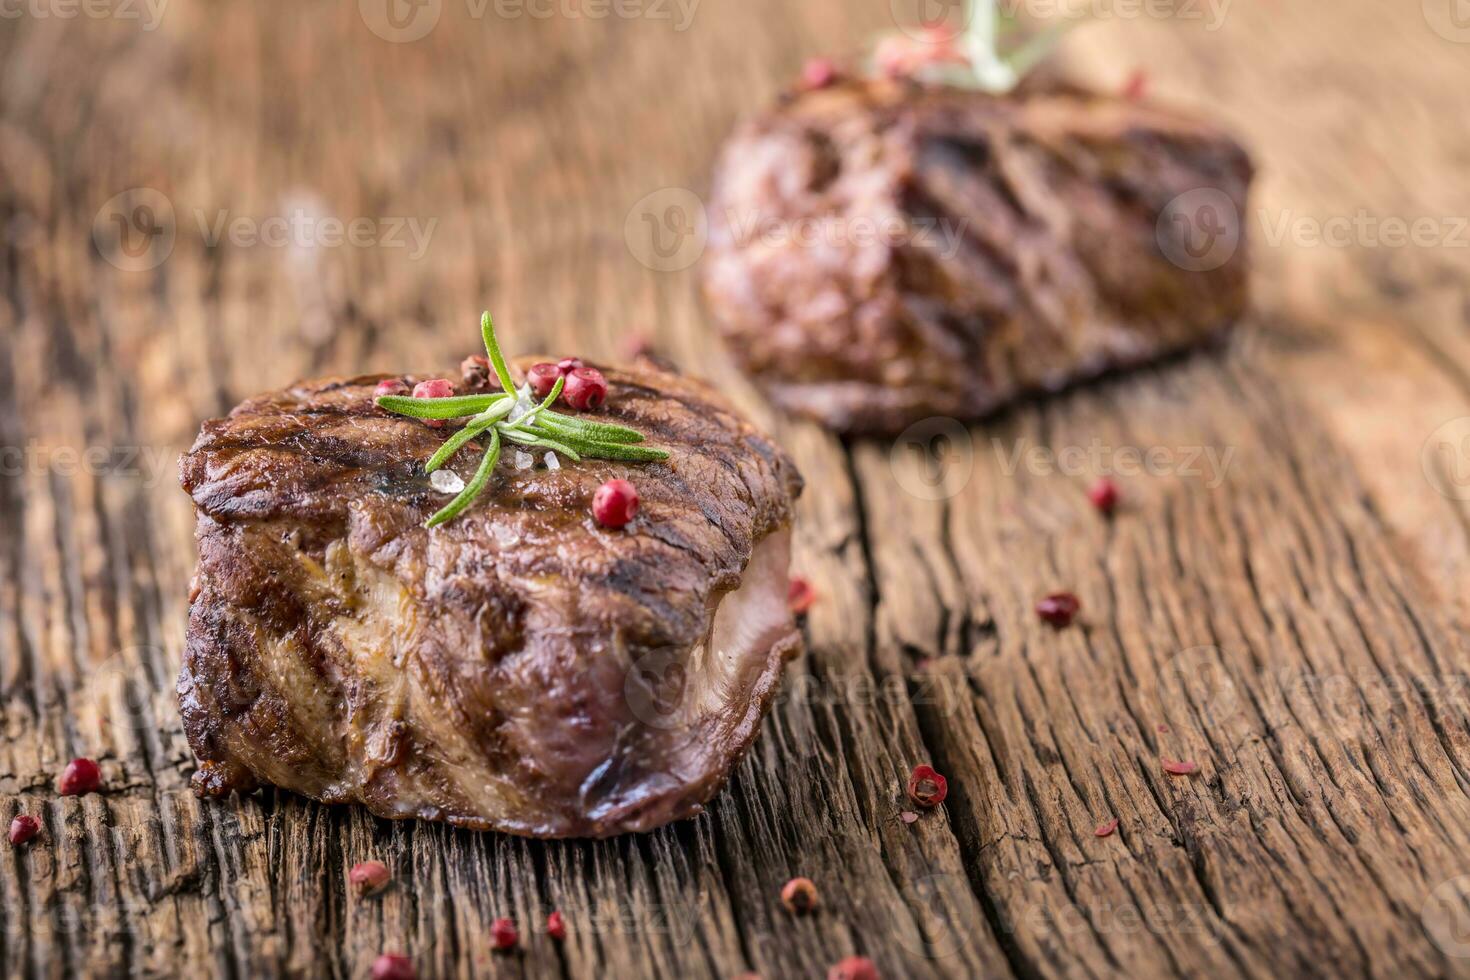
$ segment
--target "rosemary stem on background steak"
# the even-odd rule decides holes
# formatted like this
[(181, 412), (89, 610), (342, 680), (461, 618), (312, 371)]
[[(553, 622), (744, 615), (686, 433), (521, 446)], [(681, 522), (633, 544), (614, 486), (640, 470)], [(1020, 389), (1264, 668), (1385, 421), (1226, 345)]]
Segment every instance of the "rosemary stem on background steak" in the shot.
[[(469, 420), (436, 451), (425, 466), (426, 473), (434, 473), (473, 440), (489, 432), (491, 441), (474, 477), (452, 501), (426, 521), (426, 527), (435, 527), (454, 519), (472, 503), (488, 484), (505, 441), (558, 453), (575, 462), (587, 458), (649, 463), (669, 458), (663, 449), (640, 445), (645, 437), (635, 430), (611, 423), (594, 422), (550, 410), (566, 389), (567, 374), (560, 375), (540, 403), (528, 404), (531, 392), (530, 383), (517, 390), (495, 334), (492, 318), (487, 310), (481, 317), (482, 337), (489, 361), (503, 391), (486, 394), (425, 397), (386, 395), (374, 399), (376, 404), (387, 411), (436, 424), (453, 419)], [(602, 375), (576, 365), (576, 370)]]
[[(873, 75), (891, 77), (906, 76), (928, 82), (1003, 94), (1011, 90), (1048, 53), (1074, 21), (1066, 16), (1033, 33), (1028, 33), (1012, 11), (992, 0), (970, 0), (958, 7), (959, 23), (947, 15), (944, 22), (917, 29), (910, 27), (881, 37), (874, 48), (871, 69)], [(821, 88), (832, 81), (829, 71), (808, 74), (808, 86)]]

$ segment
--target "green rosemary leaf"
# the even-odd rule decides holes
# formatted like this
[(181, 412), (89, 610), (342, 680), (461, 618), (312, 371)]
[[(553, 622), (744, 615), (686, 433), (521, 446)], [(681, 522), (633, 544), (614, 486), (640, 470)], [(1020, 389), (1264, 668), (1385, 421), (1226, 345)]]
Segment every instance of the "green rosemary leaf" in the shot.
[(482, 335), (487, 353), (503, 389), (513, 397), (516, 389), (495, 335), (491, 314), (488, 310), (483, 312), (481, 324), (482, 328)]
[(603, 459), (642, 462), (661, 461), (669, 458), (669, 452), (657, 448), (619, 443), (610, 443), (594, 442), (581, 446), (581, 452), (587, 456)]
[(502, 394), (492, 394), (426, 399), (403, 396), (384, 396), (375, 400), (378, 406), (394, 413), (415, 418), (440, 419), (452, 419), (475, 415), (492, 407), (497, 401), (506, 397)]
[(495, 425), (501, 416), (491, 416), (488, 414), (479, 416), (446, 441), (427, 462), (425, 468), (426, 472), (432, 473), (443, 465), (468, 442), (482, 434), (487, 429)]
[(578, 451), (563, 443), (551, 438), (505, 425), (500, 431), (507, 439), (525, 445), (549, 449), (560, 453), (575, 461), (579, 461), (583, 458)]
[(546, 397), (534, 411), (530, 415), (537, 416), (551, 407), (555, 402), (562, 392), (564, 388), (565, 384), (566, 375), (560, 375)]
[(492, 475), (500, 454), (501, 442), (498, 431), (491, 427), (491, 443), (484, 455), (472, 480), (450, 503), (431, 517), (425, 524), (426, 529), (436, 527), (453, 519), (466, 509), (482, 492)]
[(516, 398), (505, 398), (472, 421), (477, 422), (482, 420), (491, 421), (499, 421), (509, 415), (516, 403)]
[(540, 416), (541, 420), (550, 427), (556, 427), (569, 431), (583, 433), (600, 441), (622, 443), (634, 443), (644, 441), (644, 436), (635, 430), (614, 424), (593, 422), (551, 411), (543, 411)]
[[(549, 431), (553, 437), (572, 446), (581, 454), (596, 458), (635, 461), (654, 461), (667, 459), (669, 454), (665, 450), (602, 438), (597, 431), (578, 431), (547, 424), (542, 427)], [(542, 419), (543, 423), (549, 423), (550, 419)]]

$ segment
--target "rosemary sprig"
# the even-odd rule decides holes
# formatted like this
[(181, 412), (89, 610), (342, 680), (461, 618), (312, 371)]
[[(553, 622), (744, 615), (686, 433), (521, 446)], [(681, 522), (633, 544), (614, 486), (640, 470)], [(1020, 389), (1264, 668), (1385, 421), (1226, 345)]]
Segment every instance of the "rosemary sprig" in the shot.
[(462, 396), (428, 399), (416, 398), (408, 396), (383, 396), (376, 401), (379, 406), (399, 414), (422, 419), (451, 419), (475, 415), (489, 409), (498, 402), (507, 399), (503, 393), (488, 395)]
[(489, 448), (484, 455), (473, 478), (463, 491), (459, 494), (445, 507), (432, 516), (426, 523), (426, 528), (433, 528), (454, 519), (474, 501), (487, 485), (500, 455), (501, 443), (499, 433), (491, 426), (491, 439)]
[(551, 408), (564, 389), (565, 379), (560, 378), (545, 398), (512, 419), (518, 406), (523, 406), (529, 387), (517, 390), (495, 334), (492, 318), (487, 310), (481, 320), (482, 340), (502, 391), (487, 394), (424, 399), (401, 396), (383, 396), (375, 401), (380, 408), (408, 417), (433, 420), (468, 419), (464, 426), (447, 439), (425, 465), (426, 472), (434, 473), (472, 441), (488, 433), (490, 442), (471, 481), (449, 504), (429, 518), (425, 527), (434, 528), (456, 518), (475, 501), (490, 481), (505, 442), (550, 450), (577, 462), (587, 458), (641, 462), (652, 462), (669, 458), (666, 450), (642, 445), (644, 435), (630, 428), (555, 412)]
[(1068, 29), (1075, 24), (1077, 17), (1064, 9), (1061, 18), (1028, 37), (1013, 9), (997, 0), (967, 0), (962, 12), (967, 17), (964, 31), (940, 41), (945, 52), (960, 55), (958, 65), (950, 58), (937, 58), (931, 63), (921, 63), (914, 74), (926, 81), (1002, 94), (1014, 88), (1055, 46)]

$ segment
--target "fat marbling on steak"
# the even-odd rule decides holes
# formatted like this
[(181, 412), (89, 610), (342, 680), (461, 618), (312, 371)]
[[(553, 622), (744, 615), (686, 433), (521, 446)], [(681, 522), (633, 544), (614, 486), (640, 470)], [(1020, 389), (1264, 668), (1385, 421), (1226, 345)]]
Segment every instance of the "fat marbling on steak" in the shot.
[[(305, 382), (248, 400), (222, 419), (209, 421), (181, 465), (181, 481), (196, 505), (199, 558), (179, 692), (186, 733), (203, 765), (194, 782), (203, 795), (270, 783), (328, 802), (359, 802), (385, 818), (417, 817), (535, 836), (598, 836), (645, 830), (693, 813), (719, 789), (756, 732), (784, 664), (801, 642), (787, 604), (789, 529), (802, 480), (786, 455), (701, 383), (642, 365), (628, 371), (608, 370), (608, 408), (592, 416), (634, 427), (671, 456), (661, 463), (565, 462), (560, 470), (516, 469), (516, 446), (507, 446), (488, 490), (460, 518), (428, 531), (423, 522), (450, 498), (432, 488), (423, 466), (449, 432), (376, 408), (373, 377)], [(599, 528), (588, 509), (595, 488), (615, 476), (635, 482), (643, 502), (637, 519), (621, 530)], [(462, 450), (450, 468), (468, 481), (481, 453)]]
[(1037, 83), (1005, 96), (902, 80), (852, 80), (793, 95), (740, 129), (722, 151), (713, 182), (703, 286), (706, 302), (737, 358), (777, 404), (843, 431), (892, 433), (928, 415), (975, 419), (1028, 392), (1051, 391), (1111, 368), (1137, 364), (1200, 342), (1224, 329), (1242, 313), (1248, 299), (1243, 215), (1252, 168), (1246, 153), (1218, 128), (1171, 111), (1053, 83)]

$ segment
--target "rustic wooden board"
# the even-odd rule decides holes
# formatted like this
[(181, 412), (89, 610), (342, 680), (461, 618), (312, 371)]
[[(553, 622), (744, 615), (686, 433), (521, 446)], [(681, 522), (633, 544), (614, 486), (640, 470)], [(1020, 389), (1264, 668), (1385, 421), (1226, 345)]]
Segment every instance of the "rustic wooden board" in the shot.
[[(1470, 975), (1470, 660), (1467, 656), (1470, 467), (1453, 420), (1470, 415), (1470, 252), (1454, 218), (1470, 214), (1463, 107), (1470, 48), (1434, 5), (1308, 0), (1182, 6), (1176, 17), (1104, 15), (1064, 45), (1070, 66), (1106, 86), (1145, 63), (1157, 94), (1222, 115), (1249, 141), (1263, 167), (1253, 214), (1260, 312), (1226, 346), (1016, 410), (959, 435), (937, 500), (930, 461), (884, 442), (845, 443), (763, 407), (712, 341), (688, 271), (649, 269), (639, 201), (700, 189), (719, 138), (813, 52), (851, 50), (892, 23), (884, 2), (731, 0), (662, 5), (670, 17), (497, 16), (526, 8), (448, 2), (425, 38), (390, 43), (347, 1), (166, 6), (155, 26), (141, 4), (67, 18), (53, 2), (0, 22), (0, 587), (0, 820), (23, 810), (43, 817), (44, 838), (20, 852), (0, 845), (0, 962), (6, 976), (364, 975), (381, 949), (411, 952), (423, 976), (815, 976), (852, 951), (876, 958), (885, 976)], [(726, 388), (787, 444), (808, 477), (796, 562), (822, 593), (809, 618), (810, 648), (732, 785), (700, 819), (634, 839), (546, 844), (371, 818), (280, 794), (201, 804), (186, 789), (193, 766), (172, 699), (192, 557), (190, 508), (172, 468), (203, 419), (255, 391), (318, 372), (449, 366), (470, 350), (477, 311), (491, 304), (511, 346), (613, 355), (634, 331)], [(369, 245), (281, 247), (207, 234), (220, 215), (256, 220), (298, 212), (314, 216), (414, 219), (427, 242), (385, 222)], [(1354, 216), (1433, 220), (1439, 241), (1394, 248), (1354, 231), (1346, 248), (1265, 234), (1287, 221)], [(1153, 447), (1154, 472), (1122, 478), (1127, 505), (1112, 523), (1100, 522), (1081, 494), (1089, 474)], [(911, 826), (900, 822), (902, 774), (927, 760), (951, 777), (949, 802)], [(58, 799), (52, 777), (78, 753), (102, 760), (106, 792)], [(1083, 596), (1082, 626), (1057, 633), (1034, 621), (1034, 598), (1060, 587)], [(392, 865), (399, 884), (367, 903), (346, 895), (345, 868), (372, 856)], [(817, 879), (827, 907), (811, 919), (785, 915), (775, 893), (795, 873)], [(489, 952), (488, 923), (503, 914), (522, 922), (526, 948), (513, 958)], [(540, 924), (554, 906), (568, 915), (570, 939), (554, 945)], [(1166, 776), (1162, 757), (1199, 759), (1200, 776)], [(113, 214), (137, 221), (126, 253)]]

